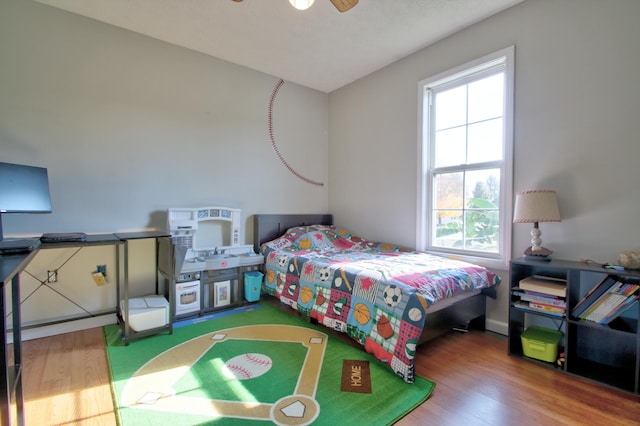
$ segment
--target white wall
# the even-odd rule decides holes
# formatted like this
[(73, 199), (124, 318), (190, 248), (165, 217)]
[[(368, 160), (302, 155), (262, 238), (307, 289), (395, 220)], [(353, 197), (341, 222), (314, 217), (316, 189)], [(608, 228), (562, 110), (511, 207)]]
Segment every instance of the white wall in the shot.
[[(418, 119), (418, 81), (510, 45), (515, 45), (515, 138), (514, 191), (543, 188), (557, 189), (563, 222), (555, 224), (541, 224), (543, 244), (554, 250), (556, 258), (577, 260), (589, 258), (612, 263), (621, 250), (640, 248), (640, 228), (637, 223), (640, 212), (640, 170), (637, 165), (640, 158), (640, 83), (639, 25), (640, 2), (633, 0), (600, 1), (596, 0), (529, 0), (453, 35), (350, 85), (331, 93), (329, 99), (329, 173), (331, 185), (329, 204), (337, 222), (352, 231), (372, 238), (411, 246), (415, 246)], [(489, 321), (506, 323), (508, 302), (506, 274), (502, 273), (505, 281), (497, 301), (489, 303)], [(518, 258), (529, 243), (529, 224), (513, 226), (513, 256)]]
[[(283, 167), (271, 147), (267, 124), (267, 109), (277, 78), (40, 4), (21, 0), (5, 0), (0, 7), (0, 147), (0, 160), (48, 167), (54, 212), (50, 215), (4, 215), (3, 220), (6, 234), (78, 231), (95, 233), (154, 228), (165, 229), (166, 208), (217, 205), (241, 208), (245, 219), (257, 212), (326, 212), (328, 208), (328, 186), (312, 186), (300, 180)], [(276, 99), (274, 114), (276, 140), (285, 159), (309, 178), (328, 183), (328, 96), (324, 93), (286, 82)], [(245, 242), (252, 242), (251, 220), (245, 228)]]
[[(290, 83), (283, 85), (275, 102), (274, 119), (276, 141), (284, 158), (306, 177), (326, 183), (323, 187), (311, 185), (297, 178), (282, 165), (272, 149), (268, 131), (268, 104), (278, 78), (30, 1), (6, 0), (0, 1), (0, 161), (29, 164), (48, 167), (53, 208), (52, 215), (2, 215), (5, 236), (78, 231), (90, 233), (107, 233), (147, 229), (165, 230), (167, 207), (225, 206), (242, 209), (244, 229), (243, 243), (252, 244), (253, 213), (323, 213), (328, 211), (328, 94)], [(68, 265), (60, 271), (60, 283), (53, 285), (81, 301), (90, 297), (95, 286), (89, 275), (99, 261), (107, 262), (113, 248), (103, 248), (85, 265)], [(29, 322), (72, 314), (78, 309), (44, 287), (23, 305), (23, 319)], [(155, 278), (149, 256), (154, 244), (132, 244), (131, 281), (133, 295), (145, 294), (154, 288)], [(115, 283), (109, 281), (110, 292), (102, 304), (91, 309), (115, 308)], [(34, 264), (40, 272), (48, 269), (41, 258), (52, 255), (42, 250)], [(37, 280), (25, 276), (25, 291), (39, 284)], [(46, 314), (42, 311), (48, 296), (53, 309)], [(60, 266), (56, 260), (49, 268)]]

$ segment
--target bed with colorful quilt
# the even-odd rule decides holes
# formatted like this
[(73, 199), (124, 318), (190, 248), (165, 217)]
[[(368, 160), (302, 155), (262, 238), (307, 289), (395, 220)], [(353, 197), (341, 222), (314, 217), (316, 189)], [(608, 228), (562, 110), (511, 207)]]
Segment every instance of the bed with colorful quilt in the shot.
[(295, 310), (325, 326), (348, 335), (381, 361), (388, 364), (398, 376), (410, 383), (414, 381), (414, 358), (417, 345), (457, 326), (466, 326), (472, 319), (480, 319), (484, 328), (485, 295), (495, 297), (495, 290), (501, 279), (483, 267), (422, 252), (411, 251), (395, 245), (369, 241), (332, 224), (332, 215), (256, 215), (254, 222), (254, 244), (265, 257), (265, 271), (264, 290)]

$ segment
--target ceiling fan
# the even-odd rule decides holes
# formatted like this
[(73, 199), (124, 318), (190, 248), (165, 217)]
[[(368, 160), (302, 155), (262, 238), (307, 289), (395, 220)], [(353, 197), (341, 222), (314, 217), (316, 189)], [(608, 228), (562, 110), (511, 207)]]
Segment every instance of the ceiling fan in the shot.
[[(345, 12), (357, 5), (359, 0), (330, 0), (333, 5), (341, 12)], [(313, 4), (315, 0), (289, 0), (292, 6), (293, 6), (297, 9), (304, 10), (308, 8)], [(244, 0), (232, 0), (236, 2), (240, 2)]]

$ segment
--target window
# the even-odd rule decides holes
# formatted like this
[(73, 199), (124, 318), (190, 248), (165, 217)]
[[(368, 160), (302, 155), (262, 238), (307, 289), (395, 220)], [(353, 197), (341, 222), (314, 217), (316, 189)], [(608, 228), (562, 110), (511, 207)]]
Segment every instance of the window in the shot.
[(417, 248), (421, 249), (467, 257), (500, 261), (505, 266), (510, 253), (513, 107), (513, 46), (463, 66), (420, 82), (421, 135), (419, 145), (418, 220)]

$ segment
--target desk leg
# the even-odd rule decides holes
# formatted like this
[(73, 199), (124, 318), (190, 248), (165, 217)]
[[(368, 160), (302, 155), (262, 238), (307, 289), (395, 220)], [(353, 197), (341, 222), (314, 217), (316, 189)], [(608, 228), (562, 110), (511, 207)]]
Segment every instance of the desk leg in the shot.
[(24, 407), (23, 400), (22, 377), (23, 372), (21, 356), (21, 317), (20, 294), (19, 274), (16, 274), (12, 279), (12, 305), (13, 327), (14, 366), (16, 374), (15, 396), (17, 416), (17, 421), (20, 426), (24, 425)]
[(123, 262), (124, 278), (123, 276), (124, 299), (124, 313), (122, 314), (124, 323), (124, 337), (125, 345), (129, 345), (130, 328), (129, 323), (129, 283), (128, 279), (129, 275), (128, 259), (129, 253), (129, 247), (128, 240), (124, 240), (124, 252), (122, 262)]
[(11, 388), (11, 384), (9, 379), (10, 375), (9, 370), (10, 370), (8, 357), (7, 332), (5, 310), (6, 290), (7, 286), (4, 283), (0, 292), (0, 305), (2, 308), (2, 314), (0, 317), (1, 334), (3, 340), (0, 346), (0, 362), (2, 362), (2, 367), (0, 389), (0, 424), (11, 424), (10, 420), (11, 404), (10, 406)]
[(5, 425), (9, 425), (13, 424), (11, 421), (12, 414), (11, 403), (13, 391), (15, 391), (15, 400), (17, 416), (17, 425), (24, 426), (24, 411), (22, 381), (21, 340), (20, 292), (19, 279), (19, 273), (13, 277), (11, 282), (13, 327), (13, 351), (14, 355), (13, 365), (9, 366), (9, 356), (7, 340), (8, 337), (5, 307), (6, 299), (7, 282), (4, 283), (0, 292), (0, 305), (2, 308), (0, 322), (2, 341), (0, 348), (0, 362), (2, 362), (2, 380), (0, 392), (0, 424)]

